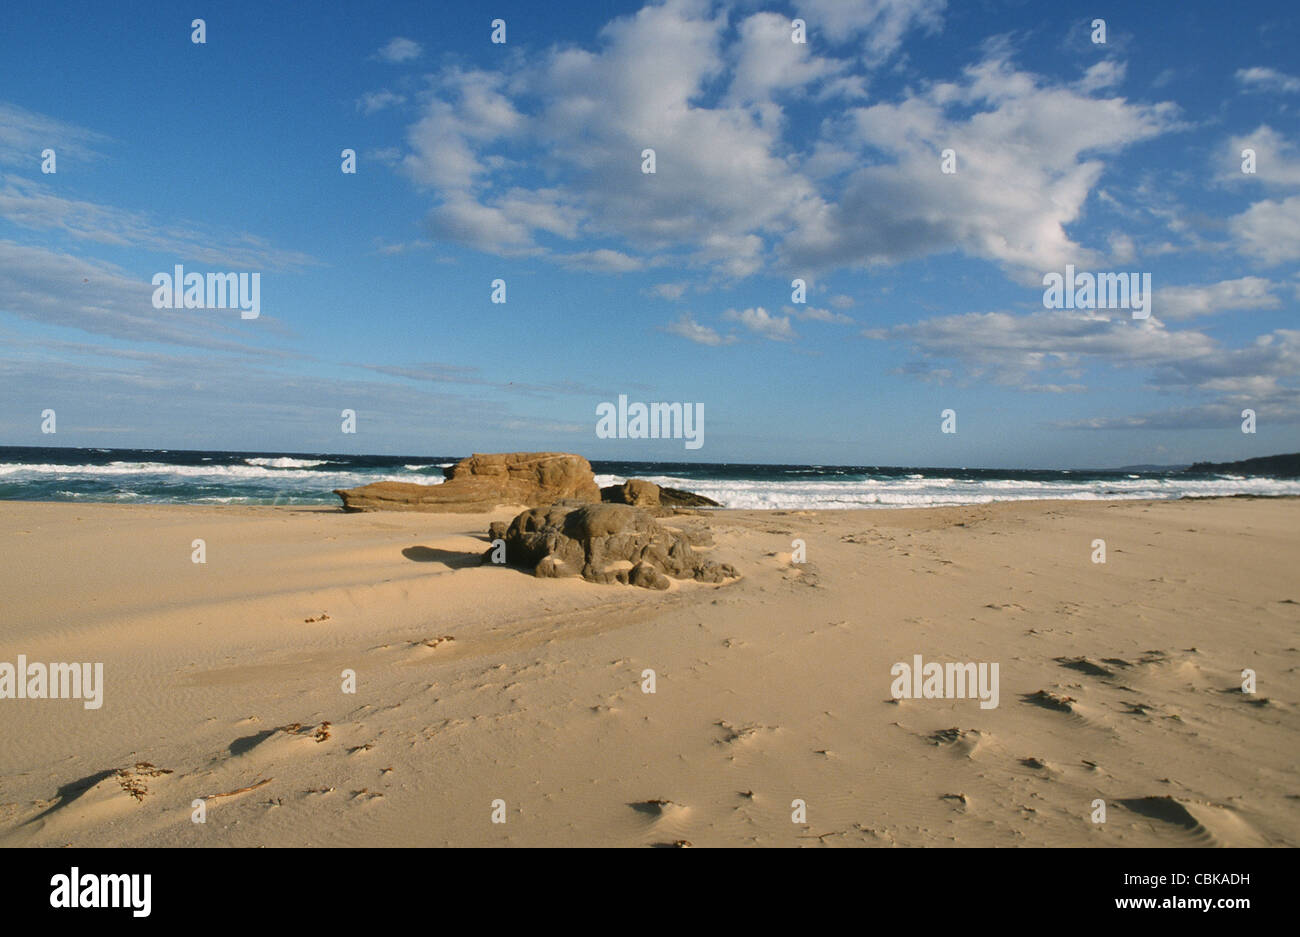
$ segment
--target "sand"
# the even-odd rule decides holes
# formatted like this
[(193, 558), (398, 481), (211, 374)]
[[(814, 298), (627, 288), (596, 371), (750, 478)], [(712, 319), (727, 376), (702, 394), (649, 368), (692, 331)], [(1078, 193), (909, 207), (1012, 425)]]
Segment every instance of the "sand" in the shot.
[[(479, 563), (488, 521), (514, 515), (345, 514), (327, 509), (0, 503), (0, 558), (5, 578), (0, 661), (103, 662), (105, 687), (99, 710), (75, 700), (0, 699), (0, 846), (506, 845), (1027, 846), (1300, 845), (1300, 635), (1300, 500), (1223, 500), (1167, 502), (1038, 502), (924, 510), (712, 513), (713, 558), (736, 565), (744, 579), (724, 586), (677, 582), (669, 592), (548, 579)], [(894, 699), (891, 666), (920, 654), (925, 661), (998, 663), (998, 707), (970, 699)], [(806, 541), (807, 563), (791, 564), (793, 539)], [(1257, 693), (1241, 692), (1243, 669), (1256, 672)], [(206, 564), (191, 562), (195, 538), (206, 541)], [(1093, 563), (1094, 539), (1106, 540), (1107, 563)], [(343, 692), (345, 669), (356, 672), (355, 694)]]

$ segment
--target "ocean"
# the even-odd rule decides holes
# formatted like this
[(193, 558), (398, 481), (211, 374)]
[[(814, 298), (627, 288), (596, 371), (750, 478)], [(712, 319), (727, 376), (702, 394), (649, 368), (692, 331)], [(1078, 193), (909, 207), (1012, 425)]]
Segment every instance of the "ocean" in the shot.
[[(599, 485), (605, 486), (634, 476), (704, 495), (730, 508), (785, 509), (900, 508), (1042, 499), (1164, 499), (1234, 495), (1300, 495), (1300, 479), (1261, 477), (1179, 471), (1013, 470), (863, 466), (728, 464), (592, 461)], [(339, 504), (332, 490), (386, 480), (430, 484), (442, 483), (442, 470), (461, 456), (384, 456), (296, 453), (30, 447), (0, 447), (0, 499), (87, 502), (227, 504)]]

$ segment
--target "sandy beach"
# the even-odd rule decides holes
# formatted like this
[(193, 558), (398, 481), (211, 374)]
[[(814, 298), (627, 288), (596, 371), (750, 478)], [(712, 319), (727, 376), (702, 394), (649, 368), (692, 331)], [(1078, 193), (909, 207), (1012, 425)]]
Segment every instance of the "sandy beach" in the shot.
[[(1299, 581), (1300, 499), (1221, 499), (1196, 501), (1030, 502), (898, 511), (718, 511), (703, 516), (716, 541), (708, 556), (734, 565), (744, 578), (720, 585), (675, 580), (667, 592), (533, 575), (480, 562), (489, 522), (517, 514), (345, 514), (336, 509), (0, 502), (0, 560), (7, 571), (0, 661), (103, 662), (102, 706), (92, 710), (76, 699), (0, 699), (0, 846), (156, 846), (636, 846), (681, 843), (714, 846), (1300, 846)], [(998, 706), (984, 709), (977, 699), (894, 699), (891, 666), (922, 659), (999, 664)], [(1242, 693), (1244, 669), (1255, 671), (1257, 693)], [(792, 563), (793, 540), (806, 542), (806, 563)], [(206, 563), (192, 562), (195, 539), (205, 541)], [(1096, 539), (1106, 541), (1106, 563), (1094, 562)]]

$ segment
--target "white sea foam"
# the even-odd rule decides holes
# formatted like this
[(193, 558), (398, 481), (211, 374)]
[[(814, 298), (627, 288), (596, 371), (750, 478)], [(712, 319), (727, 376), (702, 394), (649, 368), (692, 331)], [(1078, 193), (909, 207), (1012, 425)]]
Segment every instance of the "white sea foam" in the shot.
[[(1300, 480), (1259, 478), (1182, 479), (1178, 478), (1110, 479), (1083, 481), (1040, 481), (1013, 479), (973, 480), (911, 477), (905, 478), (801, 481), (759, 481), (695, 479), (670, 476), (646, 476), (660, 486), (684, 489), (710, 498), (729, 508), (758, 509), (804, 509), (924, 507), (990, 503), (995, 501), (1167, 499), (1237, 495), (1300, 495)], [(613, 476), (598, 476), (598, 484), (618, 484), (623, 480)]]
[(309, 468), (329, 463), (329, 460), (304, 460), (285, 457), (277, 458), (249, 458), (244, 461), (249, 465), (276, 468)]
[(102, 465), (0, 463), (0, 479), (18, 482), (49, 480), (57, 481), (104, 478), (138, 478), (154, 482), (165, 481), (225, 484), (265, 482), (276, 483), (297, 482), (293, 487), (329, 490), (334, 487), (345, 487), (379, 481), (397, 481), (421, 484), (439, 484), (444, 479), (407, 473), (377, 473), (342, 469), (335, 471), (314, 471), (303, 468), (273, 468), (261, 465), (176, 465), (152, 462), (125, 462), (118, 461)]

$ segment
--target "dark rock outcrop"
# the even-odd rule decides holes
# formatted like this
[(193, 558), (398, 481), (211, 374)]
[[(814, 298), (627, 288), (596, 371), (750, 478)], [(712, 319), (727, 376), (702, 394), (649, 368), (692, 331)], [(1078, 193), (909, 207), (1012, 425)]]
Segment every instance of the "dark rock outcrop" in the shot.
[(515, 453), (476, 454), (444, 470), (446, 481), (439, 485), (425, 485), (396, 482), (379, 482), (351, 489), (335, 489), (346, 511), (400, 511), (478, 513), (489, 511), (501, 505), (546, 505), (562, 499), (599, 500), (600, 493), (588, 460), (573, 453)]
[(665, 487), (659, 488), (660, 505), (667, 507), (681, 507), (685, 508), (706, 507), (722, 507), (721, 504), (707, 497), (694, 493), (682, 490)]
[(722, 507), (718, 503), (704, 496), (672, 488), (662, 487), (643, 479), (629, 479), (621, 485), (607, 486), (601, 489), (601, 500), (608, 503), (627, 504), (645, 508), (653, 513), (666, 514), (677, 508)]
[[(700, 558), (692, 547), (708, 542), (707, 531), (688, 532), (660, 525), (648, 511), (631, 505), (607, 503), (591, 504), (569, 500), (523, 512), (512, 521), (504, 535), (507, 563), (533, 569), (535, 576), (546, 578), (579, 576), (591, 582), (631, 584), (647, 588), (666, 589), (669, 585), (668, 577), (716, 583), (738, 576), (734, 567)], [(491, 549), (484, 554), (484, 561), (491, 559)]]

